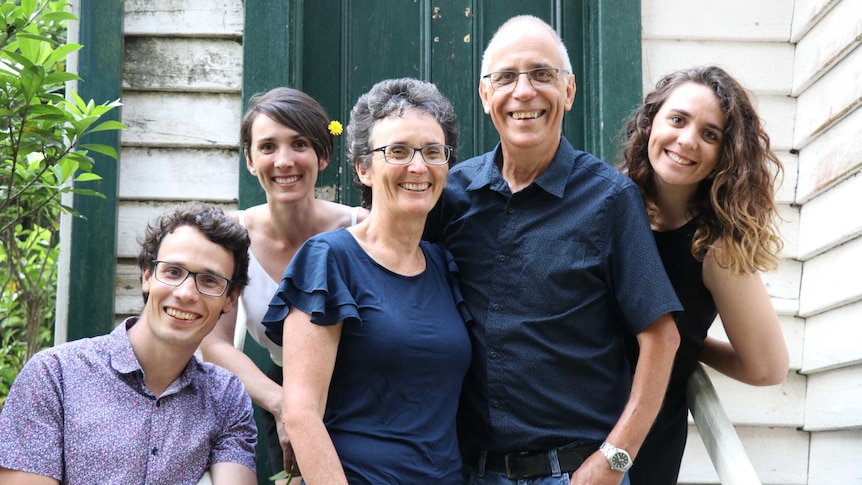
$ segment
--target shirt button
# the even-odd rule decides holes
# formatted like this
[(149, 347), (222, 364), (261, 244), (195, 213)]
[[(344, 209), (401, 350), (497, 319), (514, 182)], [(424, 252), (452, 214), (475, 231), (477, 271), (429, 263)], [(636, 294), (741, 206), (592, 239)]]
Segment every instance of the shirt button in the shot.
[(498, 259), (500, 262), (504, 262), (506, 260), (506, 256), (504, 255), (500, 255), (499, 254)]
[(490, 355), (491, 358), (495, 358), (497, 357), (497, 353), (495, 351), (491, 351), (489, 355)]
[(492, 304), (492, 310), (497, 311), (499, 310), (500, 306), (501, 305), (494, 303), (496, 304)]
[(512, 214), (516, 211), (512, 208), (509, 208), (507, 212), (510, 214)]
[(492, 400), (491, 403), (492, 407), (497, 408), (499, 408), (499, 401), (495, 400)]

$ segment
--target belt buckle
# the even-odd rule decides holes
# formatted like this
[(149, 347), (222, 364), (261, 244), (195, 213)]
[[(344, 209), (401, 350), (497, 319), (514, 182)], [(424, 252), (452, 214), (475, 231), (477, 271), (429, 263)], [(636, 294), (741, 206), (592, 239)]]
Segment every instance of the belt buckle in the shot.
[(513, 458), (518, 458), (527, 456), (531, 453), (528, 452), (520, 452), (516, 453), (511, 453), (503, 455), (503, 460), (507, 478), (514, 479), (525, 478), (522, 474), (518, 474), (518, 470), (512, 468), (513, 463), (509, 460)]

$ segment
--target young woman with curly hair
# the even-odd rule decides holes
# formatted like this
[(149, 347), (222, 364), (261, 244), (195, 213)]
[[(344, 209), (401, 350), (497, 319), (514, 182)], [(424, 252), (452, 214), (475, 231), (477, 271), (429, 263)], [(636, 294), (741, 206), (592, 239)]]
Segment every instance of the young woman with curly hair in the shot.
[[(640, 188), (661, 257), (684, 310), (677, 318), (681, 342), (663, 407), (630, 472), (632, 484), (676, 484), (687, 433), (686, 383), (699, 361), (736, 380), (759, 386), (781, 384), (788, 371), (788, 354), (778, 319), (758, 271), (776, 270), (782, 244), (775, 222), (774, 182), (784, 168), (770, 148), (770, 140), (745, 89), (722, 68), (711, 66), (680, 70), (663, 77), (626, 124), (622, 168)], [(706, 336), (718, 313), (730, 342)], [(636, 341), (632, 346), (632, 358), (637, 354)]]

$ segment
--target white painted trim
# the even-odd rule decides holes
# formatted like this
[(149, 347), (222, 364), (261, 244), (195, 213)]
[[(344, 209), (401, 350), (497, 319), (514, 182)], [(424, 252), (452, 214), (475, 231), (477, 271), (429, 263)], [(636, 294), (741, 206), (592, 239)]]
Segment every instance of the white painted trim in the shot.
[(698, 367), (689, 379), (687, 390), (687, 399), (697, 428), (722, 484), (727, 485), (758, 485), (762, 483), (757, 475), (733, 426), (727, 415), (709, 378), (702, 366)]
[[(55, 306), (54, 339), (54, 345), (65, 343), (68, 339), (68, 318), (72, 241), (71, 235), (72, 227), (72, 215), (61, 211), (60, 220), (60, 250), (58, 260), (57, 287)], [(68, 21), (67, 26), (67, 43), (78, 43), (80, 35), (79, 21)], [(77, 50), (66, 56), (66, 71), (78, 74), (79, 55)], [(80, 19), (80, 2), (68, 2), (67, 10)], [(69, 207), (74, 207), (74, 194), (66, 193), (61, 196), (62, 204)], [(70, 98), (68, 92), (77, 90), (77, 81), (67, 81), (66, 86), (66, 99)]]

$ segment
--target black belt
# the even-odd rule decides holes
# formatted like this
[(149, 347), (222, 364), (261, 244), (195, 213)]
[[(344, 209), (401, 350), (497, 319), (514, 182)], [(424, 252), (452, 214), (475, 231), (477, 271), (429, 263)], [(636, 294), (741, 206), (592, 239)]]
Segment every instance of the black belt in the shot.
[[(487, 452), (485, 462), (485, 471), (495, 473), (501, 473), (512, 479), (526, 478), (552, 475), (553, 471), (551, 467), (550, 455), (549, 451), (536, 451), (532, 452), (502, 453)], [(598, 449), (599, 443), (590, 445), (575, 447), (566, 446), (556, 449), (561, 473), (571, 473), (578, 469), (583, 462)], [(474, 466), (479, 464), (479, 452), (467, 452), (465, 457)]]

